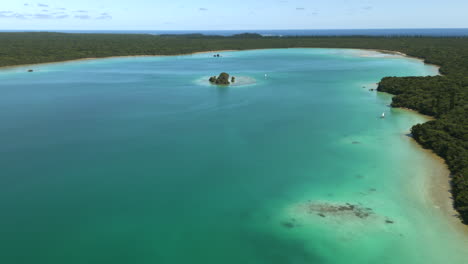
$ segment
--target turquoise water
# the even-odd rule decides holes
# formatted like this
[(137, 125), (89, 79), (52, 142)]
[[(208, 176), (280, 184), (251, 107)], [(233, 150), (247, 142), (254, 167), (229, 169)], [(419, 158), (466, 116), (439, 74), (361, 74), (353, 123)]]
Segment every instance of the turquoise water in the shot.
[[(423, 116), (389, 107), (391, 96), (369, 91), (383, 76), (435, 75), (438, 69), (413, 59), (358, 50), (313, 49), (279, 49), (221, 53), (223, 58), (213, 58), (211, 54), (163, 57), (114, 58), (13, 68), (0, 71), (0, 263), (269, 263), (463, 263), (468, 256), (468, 242), (453, 226), (450, 220), (428, 197), (428, 175), (435, 164), (432, 157), (418, 148), (406, 135), (413, 124), (426, 121)], [(209, 85), (205, 79), (225, 70), (242, 81), (236, 87), (218, 87)], [(383, 111), (386, 119), (379, 118)]]

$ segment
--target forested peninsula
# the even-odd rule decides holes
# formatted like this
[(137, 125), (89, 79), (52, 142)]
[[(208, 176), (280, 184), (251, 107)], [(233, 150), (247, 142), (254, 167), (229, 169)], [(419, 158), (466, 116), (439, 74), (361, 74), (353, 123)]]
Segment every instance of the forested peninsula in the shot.
[(374, 49), (396, 51), (422, 59), (427, 63), (439, 65), (441, 76), (425, 77), (386, 77), (379, 83), (378, 91), (394, 94), (391, 106), (409, 108), (437, 118), (432, 121), (414, 126), (411, 131), (415, 140), (425, 148), (430, 149), (445, 159), (452, 174), (452, 187), (455, 207), (464, 222), (468, 224), (468, 79), (468, 37), (369, 37), (361, 36), (339, 37), (265, 37), (255, 34), (243, 34), (226, 37), (220, 36), (206, 36), (198, 34), (182, 35), (106, 34), (72, 34), (40, 32), (36, 33), (0, 33), (0, 66), (9, 66), (62, 61), (85, 58), (99, 58), (115, 56), (146, 55), (167, 55), (186, 54), (205, 51), (308, 47)]

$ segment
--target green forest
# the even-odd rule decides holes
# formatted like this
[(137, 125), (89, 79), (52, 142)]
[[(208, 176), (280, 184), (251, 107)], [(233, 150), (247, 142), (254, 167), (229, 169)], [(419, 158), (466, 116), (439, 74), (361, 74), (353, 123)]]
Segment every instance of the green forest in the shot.
[(422, 59), (427, 63), (439, 65), (441, 76), (425, 77), (385, 77), (379, 84), (378, 91), (394, 94), (392, 106), (409, 108), (437, 118), (424, 124), (415, 125), (412, 129), (413, 138), (424, 147), (432, 150), (445, 159), (452, 174), (452, 187), (454, 204), (464, 222), (468, 224), (468, 70), (468, 37), (370, 37), (360, 36), (338, 37), (265, 37), (255, 34), (241, 34), (228, 37), (218, 36), (206, 36), (198, 34), (182, 35), (105, 34), (73, 34), (38, 32), (36, 33), (0, 33), (0, 66), (8, 66), (61, 61), (84, 58), (99, 58), (113, 56), (138, 55), (166, 55), (185, 54), (202, 51), (308, 47), (377, 49), (401, 52)]

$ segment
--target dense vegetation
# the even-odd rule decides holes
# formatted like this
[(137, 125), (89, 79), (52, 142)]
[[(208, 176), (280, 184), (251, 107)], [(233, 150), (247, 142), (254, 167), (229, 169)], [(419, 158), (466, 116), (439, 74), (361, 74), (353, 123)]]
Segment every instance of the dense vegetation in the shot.
[[(210, 83), (220, 85), (229, 85), (230, 83), (229, 79), (230, 75), (228, 73), (224, 72), (222, 72), (218, 77), (214, 76), (210, 77), (209, 79)], [(236, 79), (233, 77), (232, 81), (234, 81)]]
[(453, 188), (454, 204), (464, 221), (468, 223), (468, 103), (468, 72), (464, 75), (451, 75), (431, 77), (407, 77), (403, 78), (393, 77), (386, 77), (380, 83), (378, 90), (391, 93), (397, 95), (393, 97), (392, 106), (397, 107), (406, 107), (417, 110), (422, 113), (437, 117), (437, 119), (426, 123), (413, 126), (412, 131), (413, 136), (423, 147), (431, 149), (446, 160), (453, 177), (452, 184)]
[(362, 36), (344, 37), (265, 37), (255, 34), (241, 34), (230, 37), (214, 36), (206, 36), (195, 34), (179, 36), (171, 35), (163, 35), (159, 36), (131, 34), (72, 34), (50, 33), (0, 33), (0, 66), (5, 66), (60, 61), (83, 58), (93, 58), (130, 55), (172, 55), (214, 50), (236, 50), (270, 48), (314, 47), (343, 48), (378, 49), (397, 51), (423, 59), (428, 63), (440, 65), (443, 76), (429, 77), (407, 77), (403, 78), (391, 77), (384, 78), (380, 83), (378, 90), (395, 94), (392, 105), (396, 107), (407, 107), (438, 118), (432, 121), (414, 126), (412, 130), (413, 136), (423, 147), (431, 149), (445, 159), (453, 175), (453, 186), (454, 204), (464, 221), (468, 223), (468, 106), (467, 102), (468, 82), (468, 38), (412, 37), (366, 37)]

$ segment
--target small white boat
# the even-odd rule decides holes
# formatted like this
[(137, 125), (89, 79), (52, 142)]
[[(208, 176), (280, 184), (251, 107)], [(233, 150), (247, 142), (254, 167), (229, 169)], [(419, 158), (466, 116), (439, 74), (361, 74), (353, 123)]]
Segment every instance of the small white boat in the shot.
[(267, 79), (267, 74), (264, 75), (265, 79)]
[(381, 116), (381, 118), (385, 118), (385, 113), (383, 112)]

